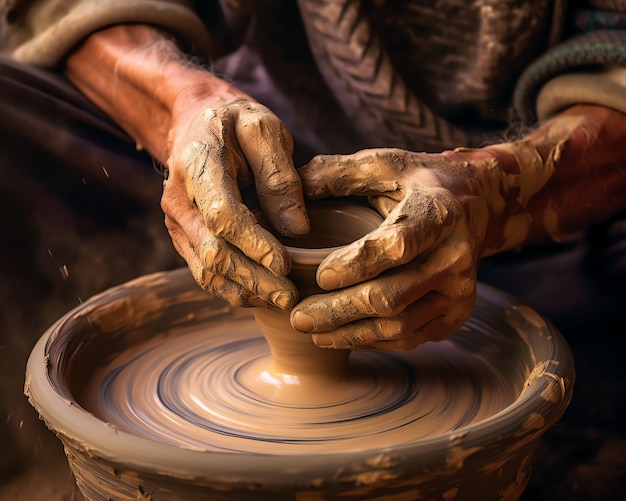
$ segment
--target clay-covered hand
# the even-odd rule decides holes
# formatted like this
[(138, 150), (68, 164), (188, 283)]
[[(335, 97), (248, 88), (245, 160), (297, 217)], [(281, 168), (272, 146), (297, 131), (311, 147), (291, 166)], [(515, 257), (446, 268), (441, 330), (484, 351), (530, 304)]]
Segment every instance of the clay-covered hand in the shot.
[(289, 237), (302, 236), (308, 232), (309, 226), (304, 204), (300, 180), (293, 166), (292, 156), (293, 144), (291, 135), (283, 123), (266, 107), (250, 99), (238, 98), (230, 101), (213, 99), (208, 106), (198, 106), (198, 101), (174, 113), (173, 126), (170, 133), (171, 153), (167, 163), (169, 175), (164, 184), (162, 207), (166, 216), (166, 224), (176, 249), (187, 262), (194, 277), (200, 286), (234, 305), (249, 306), (271, 304), (283, 309), (289, 309), (296, 303), (298, 295), (295, 286), (286, 277), (290, 267), (290, 260), (286, 250), (272, 234), (260, 226), (252, 211), (242, 200), (240, 189), (247, 187), (255, 188), (259, 205), (269, 223), (282, 234)]
[(191, 62), (171, 36), (152, 26), (137, 24), (121, 24), (94, 32), (68, 56), (64, 69), (68, 78), (155, 158), (168, 167), (169, 177), (165, 182), (162, 200), (167, 226), (177, 250), (186, 260), (197, 282), (204, 288), (234, 305), (270, 304), (289, 310), (297, 300), (296, 288), (286, 277), (291, 265), (287, 252), (274, 236), (260, 227), (249, 207), (242, 201), (241, 190), (250, 187), (256, 190), (256, 198), (265, 217), (278, 232), (289, 237), (305, 235), (309, 228), (300, 181), (292, 162), (292, 138), (285, 126), (272, 112), (232, 85)]
[(306, 195), (315, 198), (334, 196), (365, 195), (386, 219), (379, 228), (353, 243), (330, 254), (319, 266), (316, 279), (321, 288), (332, 292), (305, 298), (292, 312), (292, 324), (297, 330), (313, 333), (314, 342), (323, 347), (369, 350), (406, 350), (415, 348), (428, 340), (441, 340), (458, 329), (471, 313), (475, 299), (477, 264), (483, 242), (487, 216), (486, 202), (478, 196), (479, 187), (473, 180), (471, 163), (457, 161), (454, 155), (417, 153), (395, 149), (365, 150), (349, 156), (318, 156), (300, 170)]
[(461, 148), (439, 154), (427, 154), (388, 149), (363, 151), (351, 156), (318, 156), (300, 171), (306, 195), (317, 198), (331, 196), (366, 195), (386, 218), (381, 227), (354, 243), (329, 255), (317, 270), (318, 285), (332, 292), (308, 298), (294, 308), (291, 319), (295, 329), (314, 333), (314, 341), (321, 346), (363, 349), (410, 349), (425, 341), (442, 339), (456, 330), (470, 314), (475, 296), (477, 262), (480, 258), (549, 238), (560, 239), (624, 208), (625, 171), (617, 160), (626, 122), (623, 114), (607, 108), (582, 106), (570, 107), (517, 140), (474, 149)]

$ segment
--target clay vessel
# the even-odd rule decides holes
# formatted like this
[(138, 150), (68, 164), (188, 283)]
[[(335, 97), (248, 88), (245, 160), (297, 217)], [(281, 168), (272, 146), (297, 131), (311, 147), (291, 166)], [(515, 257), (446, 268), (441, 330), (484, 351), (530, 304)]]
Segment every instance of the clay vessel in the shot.
[[(379, 226), (383, 219), (377, 212), (362, 206), (342, 202), (325, 201), (310, 204), (307, 208), (311, 225), (310, 233), (302, 239), (288, 239), (277, 236), (286, 247), (291, 257), (292, 264), (289, 278), (296, 284), (301, 299), (324, 291), (317, 285), (316, 278), (317, 267), (332, 251), (353, 242)], [(290, 322), (290, 312), (285, 312), (275, 308), (254, 308), (254, 316), (270, 347), (272, 358), (273, 370), (279, 373), (298, 374), (301, 384), (305, 384), (307, 374), (313, 376), (324, 374), (331, 376), (339, 376), (344, 372), (350, 351), (322, 349), (315, 346), (310, 335), (301, 333), (293, 329)]]
[[(325, 420), (316, 401), (295, 410), (270, 403), (266, 418), (251, 412), (218, 422), (212, 439), (202, 442), (202, 434), (217, 422), (206, 417), (217, 413), (221, 397), (207, 397), (208, 392), (233, 391), (235, 399), (247, 392), (254, 396), (240, 406), (259, 403), (253, 389), (229, 384), (238, 374), (256, 370), (253, 359), (263, 367), (271, 357), (262, 334), (254, 322), (252, 310), (233, 308), (199, 290), (186, 268), (142, 277), (94, 296), (62, 317), (44, 333), (32, 352), (27, 365), (25, 391), (36, 410), (62, 442), (80, 490), (88, 500), (323, 499), (505, 499), (518, 500), (528, 482), (534, 454), (544, 432), (558, 421), (572, 397), (575, 367), (568, 346), (556, 329), (536, 312), (495, 289), (479, 284), (477, 302), (471, 318), (450, 339), (403, 354), (352, 353), (347, 363), (349, 381), (372, 382), (375, 390), (362, 401), (389, 388), (401, 396), (381, 399), (417, 406), (400, 425), (380, 428), (377, 413), (388, 424), (403, 407), (395, 404), (348, 419)], [(120, 357), (134, 361), (153, 351), (159, 355), (143, 367), (148, 374), (132, 373), (119, 401), (154, 400), (156, 419), (183, 423), (181, 436), (153, 435), (114, 420), (125, 411), (113, 408), (113, 418), (105, 417), (96, 400), (107, 392), (94, 392), (94, 379), (124, 374), (125, 363), (111, 370)], [(174, 368), (187, 375), (183, 386), (168, 385), (167, 379)], [(226, 374), (221, 380), (210, 367), (209, 357), (222, 367)], [(294, 417), (293, 427), (287, 418), (280, 427), (273, 424), (288, 410)], [(186, 388), (199, 388), (188, 400)], [(161, 371), (159, 357), (169, 357)], [(191, 414), (196, 403), (204, 412)], [(374, 369), (380, 369), (380, 376), (370, 377)], [(186, 433), (185, 422), (194, 423)], [(433, 409), (423, 406), (433, 400)], [(445, 419), (453, 424), (442, 428)]]

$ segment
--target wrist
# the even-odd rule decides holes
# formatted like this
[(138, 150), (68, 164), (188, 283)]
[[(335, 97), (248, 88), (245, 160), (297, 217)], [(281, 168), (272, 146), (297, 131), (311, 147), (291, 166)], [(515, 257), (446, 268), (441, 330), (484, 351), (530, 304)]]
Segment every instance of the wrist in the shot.
[[(479, 150), (483, 168), (476, 170), (477, 180), (488, 206), (489, 215), (481, 257), (504, 251), (513, 250), (527, 244), (548, 238), (559, 240), (577, 228), (572, 222), (581, 220), (579, 216), (571, 218), (570, 213), (582, 213), (575, 199), (581, 193), (563, 188), (573, 185), (573, 176), (566, 176), (562, 165), (566, 164), (570, 171), (580, 171), (578, 166), (582, 161), (571, 154), (580, 146), (577, 137), (590, 138), (586, 114), (574, 114), (570, 116), (565, 115), (543, 125), (524, 137), (514, 141), (491, 145)], [(484, 163), (484, 158), (492, 158), (489, 162)], [(591, 189), (588, 183), (585, 189)]]
[[(448, 153), (449, 158), (454, 159), (469, 169), (474, 195), (467, 205), (468, 217), (478, 229), (478, 257), (482, 258), (499, 252), (517, 249), (528, 242), (537, 240), (539, 234), (537, 217), (533, 210), (539, 194), (554, 174), (563, 143), (547, 145), (527, 137), (516, 141), (492, 145), (477, 149), (460, 148)], [(542, 223), (549, 220), (550, 213), (542, 217)]]
[(190, 62), (173, 38), (154, 27), (143, 25), (120, 25), (94, 33), (67, 58), (65, 72), (68, 78), (137, 142), (138, 148), (145, 148), (154, 158), (163, 163), (167, 161), (170, 151), (169, 140), (172, 128), (190, 110), (197, 110), (208, 102), (231, 101), (244, 94), (202, 68)]

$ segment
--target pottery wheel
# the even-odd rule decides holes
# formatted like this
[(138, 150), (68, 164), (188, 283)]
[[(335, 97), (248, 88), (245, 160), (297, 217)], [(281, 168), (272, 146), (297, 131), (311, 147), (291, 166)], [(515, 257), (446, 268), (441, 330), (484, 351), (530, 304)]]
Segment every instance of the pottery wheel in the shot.
[(493, 359), (483, 356), (497, 334), (470, 321), (455, 335), (443, 342), (429, 344), (408, 353), (352, 353), (347, 372), (342, 378), (319, 378), (313, 383), (289, 375), (272, 373), (269, 349), (249, 310), (237, 310), (227, 318), (211, 318), (167, 330), (109, 357), (106, 364), (93, 371), (79, 399), (80, 404), (100, 419), (123, 430), (161, 442), (193, 450), (283, 454), (361, 450), (394, 445), (417, 439), (437, 436), (493, 416), (515, 401), (522, 389), (519, 378), (507, 378), (507, 371), (492, 365)]

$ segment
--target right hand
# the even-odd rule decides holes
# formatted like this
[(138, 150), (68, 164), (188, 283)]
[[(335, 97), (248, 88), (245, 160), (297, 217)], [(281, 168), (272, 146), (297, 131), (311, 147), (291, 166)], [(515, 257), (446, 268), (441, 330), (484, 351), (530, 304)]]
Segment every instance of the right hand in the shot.
[(181, 107), (174, 115), (169, 135), (171, 153), (167, 163), (169, 174), (164, 183), (162, 202), (166, 225), (177, 251), (186, 260), (195, 279), (202, 288), (236, 306), (259, 306), (269, 304), (284, 310), (290, 310), (298, 300), (298, 293), (294, 285), (286, 276), (290, 269), (290, 258), (286, 250), (274, 236), (260, 225), (251, 210), (242, 200), (240, 189), (254, 184), (259, 204), (264, 216), (279, 233), (291, 238), (305, 235), (309, 230), (308, 218), (305, 210), (301, 184), (292, 161), (293, 139), (285, 125), (267, 108), (249, 98), (237, 97), (231, 100), (217, 99), (204, 100)]

